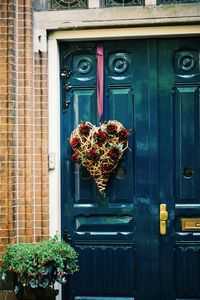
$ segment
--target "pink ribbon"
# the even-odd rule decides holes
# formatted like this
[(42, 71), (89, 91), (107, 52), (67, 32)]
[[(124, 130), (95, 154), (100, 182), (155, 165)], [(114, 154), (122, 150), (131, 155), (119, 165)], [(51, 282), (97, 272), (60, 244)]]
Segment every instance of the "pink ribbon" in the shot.
[(99, 122), (100, 124), (103, 114), (103, 100), (104, 82), (104, 53), (103, 44), (100, 43), (97, 47), (97, 95), (98, 113)]

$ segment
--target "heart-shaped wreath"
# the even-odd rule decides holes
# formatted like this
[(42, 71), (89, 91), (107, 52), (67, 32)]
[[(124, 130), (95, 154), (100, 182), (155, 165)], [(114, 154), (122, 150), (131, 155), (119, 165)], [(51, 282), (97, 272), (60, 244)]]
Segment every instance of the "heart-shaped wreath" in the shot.
[(89, 122), (83, 122), (77, 126), (77, 127), (72, 133), (69, 139), (71, 146), (74, 151), (73, 155), (71, 156), (71, 160), (86, 167), (89, 172), (94, 179), (96, 183), (101, 194), (103, 194), (110, 176), (110, 175), (117, 166), (120, 159), (121, 159), (124, 152), (128, 147), (128, 141), (129, 131), (119, 122), (115, 120), (110, 120), (104, 122), (101, 127), (97, 127)]

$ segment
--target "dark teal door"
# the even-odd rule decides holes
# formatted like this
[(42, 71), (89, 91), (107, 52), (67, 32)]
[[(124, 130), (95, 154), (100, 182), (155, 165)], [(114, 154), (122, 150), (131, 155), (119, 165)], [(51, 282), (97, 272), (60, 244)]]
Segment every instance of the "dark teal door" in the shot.
[[(199, 178), (200, 174), (199, 145), (199, 88), (200, 80), (199, 65), (200, 39), (183, 39), (116, 41), (104, 42), (105, 59), (104, 82), (104, 120), (118, 120), (128, 128), (132, 128), (135, 132), (129, 139), (129, 149), (108, 183), (105, 198), (101, 197), (94, 182), (84, 168), (77, 166), (70, 160), (71, 150), (67, 139), (75, 127), (83, 120), (98, 124), (96, 91), (96, 43), (64, 43), (60, 45), (61, 61), (61, 164), (62, 180), (61, 184), (62, 202), (62, 234), (70, 233), (72, 243), (79, 253), (80, 272), (73, 277), (63, 292), (63, 299), (118, 299), (153, 300), (200, 299), (200, 218), (200, 197)], [(170, 216), (166, 222), (167, 235), (160, 235), (160, 207), (164, 203)]]
[(169, 218), (167, 231), (167, 235), (160, 238), (160, 256), (161, 300), (176, 299), (200, 299), (200, 206), (200, 122), (199, 115), (200, 111), (199, 102), (200, 70), (199, 64), (200, 46), (200, 40), (196, 38), (192, 39), (168, 40), (159, 41), (158, 54), (158, 116), (159, 120), (158, 124), (159, 174), (159, 202), (168, 204)]

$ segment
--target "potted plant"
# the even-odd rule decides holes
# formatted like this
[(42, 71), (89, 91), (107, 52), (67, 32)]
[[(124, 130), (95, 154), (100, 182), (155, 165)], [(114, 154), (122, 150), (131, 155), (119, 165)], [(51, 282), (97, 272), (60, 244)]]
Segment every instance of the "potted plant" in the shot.
[[(3, 256), (3, 260), (1, 269), (2, 277), (5, 281), (9, 274), (13, 274), (15, 282), (15, 289), (14, 291), (19, 299), (45, 299), (46, 290), (51, 291), (51, 294), (56, 296), (56, 292), (53, 285), (57, 282), (61, 284), (66, 283), (68, 275), (71, 275), (78, 270), (77, 261), (78, 255), (72, 246), (62, 240), (57, 235), (47, 240), (42, 240), (38, 243), (27, 243), (11, 244), (7, 245), (6, 253)], [(33, 294), (40, 294), (40, 297), (26, 298), (26, 296), (29, 291)], [(47, 299), (54, 299), (49, 296), (49, 293), (48, 293)]]

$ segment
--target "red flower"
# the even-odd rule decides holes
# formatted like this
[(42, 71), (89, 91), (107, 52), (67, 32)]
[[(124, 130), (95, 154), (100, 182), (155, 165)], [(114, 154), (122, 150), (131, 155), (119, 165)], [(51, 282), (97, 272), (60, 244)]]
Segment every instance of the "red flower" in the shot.
[(79, 128), (79, 132), (84, 135), (88, 135), (90, 131), (90, 127), (84, 122)]
[(74, 148), (79, 147), (81, 143), (81, 140), (78, 138), (73, 138), (71, 141), (71, 146)]
[(74, 163), (78, 163), (78, 165), (81, 161), (79, 154), (76, 152), (75, 151), (71, 157), (71, 159)]
[(128, 130), (124, 129), (123, 129), (119, 131), (118, 134), (119, 138), (123, 139), (127, 139), (129, 134)]
[(95, 133), (95, 137), (97, 138), (97, 142), (100, 143), (104, 142), (107, 138), (107, 133), (104, 131), (100, 129), (99, 128), (98, 132)]
[(105, 163), (103, 165), (102, 163), (101, 170), (102, 174), (108, 174), (112, 172), (112, 168), (113, 168), (111, 164)]
[(108, 153), (108, 155), (112, 158), (110, 159), (117, 160), (119, 158), (119, 154), (120, 154), (119, 150), (116, 148), (111, 149)]
[(110, 134), (115, 134), (117, 131), (117, 127), (114, 123), (110, 123), (107, 127), (107, 132)]
[(95, 161), (98, 159), (99, 155), (99, 153), (94, 149), (93, 149), (89, 151), (88, 154), (88, 159)]

